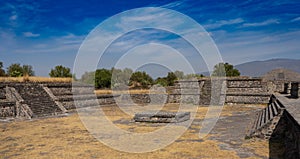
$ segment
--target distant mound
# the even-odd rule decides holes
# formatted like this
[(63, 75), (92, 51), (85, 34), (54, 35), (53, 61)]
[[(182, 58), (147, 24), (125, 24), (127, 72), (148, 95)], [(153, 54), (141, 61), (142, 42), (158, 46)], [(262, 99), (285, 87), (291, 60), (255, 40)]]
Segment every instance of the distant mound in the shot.
[(263, 79), (269, 81), (300, 81), (300, 73), (285, 69), (275, 69), (269, 72), (264, 75), (263, 74)]
[(246, 76), (256, 77), (260, 77), (269, 72), (275, 69), (286, 69), (300, 73), (300, 59), (270, 59), (272, 60), (261, 61), (257, 61), (249, 62), (237, 65), (234, 67), (236, 68), (240, 71), (241, 75)]

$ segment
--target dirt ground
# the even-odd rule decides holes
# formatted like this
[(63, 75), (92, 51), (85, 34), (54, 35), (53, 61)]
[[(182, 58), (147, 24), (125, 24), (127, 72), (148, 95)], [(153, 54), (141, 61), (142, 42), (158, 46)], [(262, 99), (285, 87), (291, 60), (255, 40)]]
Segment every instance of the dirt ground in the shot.
[[(236, 105), (224, 107), (220, 118), (216, 125), (209, 135), (202, 139), (199, 139), (199, 130), (201, 127), (201, 121), (203, 120), (208, 109), (207, 107), (199, 107), (196, 116), (191, 125), (185, 133), (171, 144), (161, 149), (146, 153), (128, 153), (115, 150), (103, 144), (92, 136), (86, 129), (82, 123), (77, 113), (74, 113), (59, 117), (53, 117), (23, 121), (4, 121), (0, 122), (0, 142), (0, 158), (80, 158), (125, 158), (144, 158), (148, 159), (155, 158), (190, 158), (268, 158), (269, 152), (268, 141), (259, 139), (244, 139), (246, 130), (249, 125), (254, 113), (264, 106)], [(164, 124), (144, 123), (136, 123), (132, 121), (132, 117), (125, 114), (116, 106), (106, 106), (103, 109), (107, 117), (117, 126), (123, 130), (140, 133), (151, 132), (165, 125)], [(175, 111), (179, 108), (177, 104), (169, 104), (162, 109), (169, 111)]]

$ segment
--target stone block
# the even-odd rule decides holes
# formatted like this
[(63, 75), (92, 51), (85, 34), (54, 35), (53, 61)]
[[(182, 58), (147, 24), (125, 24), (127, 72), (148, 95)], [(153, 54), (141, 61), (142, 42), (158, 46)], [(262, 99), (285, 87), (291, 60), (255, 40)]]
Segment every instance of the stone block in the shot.
[(134, 119), (137, 122), (143, 122), (160, 123), (175, 123), (182, 122), (186, 121), (190, 119), (190, 112), (154, 112), (141, 112), (143, 113), (139, 113), (135, 114)]
[(297, 82), (292, 82), (291, 85), (291, 97), (294, 98), (298, 98), (299, 97), (299, 93), (298, 95), (299, 91), (298, 93), (299, 89), (299, 83)]

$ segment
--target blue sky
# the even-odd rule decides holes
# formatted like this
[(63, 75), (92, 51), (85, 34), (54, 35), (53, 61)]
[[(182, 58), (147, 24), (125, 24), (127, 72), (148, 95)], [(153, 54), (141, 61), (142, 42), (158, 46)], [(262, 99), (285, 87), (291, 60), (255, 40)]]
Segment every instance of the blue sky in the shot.
[[(6, 68), (12, 63), (31, 64), (38, 76), (48, 76), (49, 70), (56, 65), (61, 64), (72, 68), (76, 54), (82, 42), (91, 30), (104, 20), (120, 12), (140, 7), (162, 7), (172, 9), (187, 15), (195, 20), (204, 27), (215, 42), (225, 62), (236, 64), (257, 60), (265, 60), (275, 58), (285, 58), (300, 59), (300, 29), (300, 1), (283, 1), (272, 0), (258, 1), (254, 0), (228, 1), (191, 0), (173, 1), (164, 0), (156, 1), (152, 0), (136, 1), (122, 1), (118, 0), (104, 1), (95, 1), (91, 0), (81, 1), (61, 1), (1, 0), (0, 5), (0, 59)], [(102, 67), (110, 67), (109, 62), (98, 64)], [(139, 33), (140, 39), (151, 39), (151, 36), (143, 36)], [(164, 37), (159, 40), (163, 41)]]

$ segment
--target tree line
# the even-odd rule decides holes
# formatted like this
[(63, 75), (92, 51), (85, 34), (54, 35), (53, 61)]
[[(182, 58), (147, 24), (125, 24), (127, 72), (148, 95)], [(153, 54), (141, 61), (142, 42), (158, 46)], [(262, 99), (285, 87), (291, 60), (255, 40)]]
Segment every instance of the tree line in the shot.
[[(133, 88), (148, 88), (155, 84), (158, 84), (162, 86), (173, 86), (176, 80), (183, 79), (187, 79), (205, 77), (201, 74), (185, 74), (181, 71), (168, 72), (168, 74), (164, 77), (160, 77), (153, 79), (150, 75), (143, 71), (139, 71), (133, 72), (133, 70), (128, 68), (122, 69), (118, 69), (114, 68), (108, 69), (102, 68), (95, 71), (89, 72), (84, 73), (79, 80), (85, 83), (89, 84), (93, 84), (97, 89), (110, 88), (116, 88), (126, 86)], [(12, 64), (8, 67), (6, 71), (3, 68), (3, 64), (4, 63), (0, 62), (0, 76), (18, 77), (27, 76), (34, 76), (35, 74), (31, 65), (23, 65), (16, 63)], [(239, 76), (240, 72), (236, 69), (231, 64), (227, 63), (220, 63), (216, 65), (215, 64), (212, 76)], [(67, 77), (75, 79), (75, 75), (72, 75), (70, 68), (60, 65), (58, 65), (51, 69), (48, 76), (53, 77)]]
[(176, 80), (181, 79), (204, 77), (203, 75), (193, 74), (189, 74), (185, 75), (184, 72), (180, 71), (170, 72), (165, 76), (167, 77), (159, 77), (155, 79), (154, 79), (148, 74), (144, 71), (137, 71), (133, 72), (133, 70), (129, 68), (122, 69), (118, 69), (114, 68), (109, 69), (101, 68), (103, 69), (98, 69), (95, 71), (89, 72), (85, 72), (82, 76), (80, 80), (81, 81), (85, 83), (91, 84), (95, 84), (95, 87), (99, 89), (108, 88), (116, 88), (124, 86), (128, 86), (132, 88), (144, 88), (146, 89), (150, 87), (155, 84), (158, 84), (162, 86), (173, 86)]
[[(35, 76), (35, 73), (32, 66), (30, 65), (22, 65), (18, 63), (14, 63), (9, 66), (6, 70), (3, 67), (3, 62), (0, 61), (0, 77), (14, 77), (31, 76)], [(58, 65), (51, 69), (51, 70), (49, 74), (50, 77), (72, 77), (72, 74), (70, 68), (62, 66), (63, 65)]]

